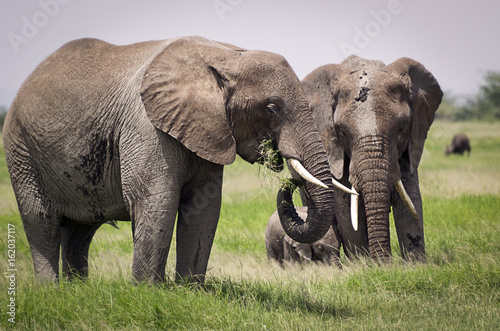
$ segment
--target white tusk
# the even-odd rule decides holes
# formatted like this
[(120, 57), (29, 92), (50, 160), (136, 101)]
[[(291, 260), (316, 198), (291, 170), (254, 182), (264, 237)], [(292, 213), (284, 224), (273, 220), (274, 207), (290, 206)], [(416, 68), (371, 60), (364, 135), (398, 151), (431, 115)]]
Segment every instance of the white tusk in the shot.
[(405, 205), (411, 213), (415, 219), (419, 219), (419, 217), (415, 207), (405, 188), (401, 180), (399, 180), (395, 183), (395, 187), (397, 191), (402, 199)]
[(300, 176), (304, 179), (317, 186), (327, 189), (329, 187), (323, 183), (308, 172), (302, 164), (296, 159), (291, 158), (288, 160), (290, 164)]
[(352, 225), (355, 231), (359, 230), (358, 229), (358, 206), (359, 196), (354, 187), (352, 187), (352, 191), (356, 194), (351, 195), (351, 219)]
[(352, 190), (343, 185), (339, 182), (332, 178), (332, 182), (334, 186), (335, 187), (344, 192), (349, 194), (357, 196), (358, 194), (354, 189), (354, 187)]

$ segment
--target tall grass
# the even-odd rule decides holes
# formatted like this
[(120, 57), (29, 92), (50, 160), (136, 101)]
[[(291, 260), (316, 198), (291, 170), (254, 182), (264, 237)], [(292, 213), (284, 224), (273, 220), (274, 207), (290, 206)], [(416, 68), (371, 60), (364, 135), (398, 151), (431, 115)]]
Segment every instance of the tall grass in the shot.
[[(500, 123), (449, 123), (437, 121), (431, 129), (419, 170), (424, 209), (427, 261), (423, 263), (408, 263), (401, 260), (393, 224), (391, 236), (394, 261), (391, 265), (379, 266), (368, 260), (348, 261), (342, 256), (343, 268), (317, 265), (287, 265), (285, 269), (267, 260), (265, 254), (264, 231), (268, 219), (274, 210), (277, 185), (261, 179), (260, 168), (239, 160), (225, 171), (223, 204), (206, 283), (201, 286), (177, 285), (170, 280), (159, 286), (131, 285), (132, 242), (130, 224), (119, 221), (119, 230), (105, 224), (98, 230), (90, 249), (90, 275), (87, 281), (61, 282), (57, 284), (35, 284), (29, 249), (10, 188), (4, 159), (0, 157), (0, 198), (3, 204), (0, 210), (0, 271), (5, 274), (7, 257), (6, 224), (16, 225), (16, 300), (17, 306), (16, 325), (9, 323), (4, 312), (9, 299), (7, 278), (0, 278), (0, 329), (41, 330), (146, 330), (157, 329), (222, 330), (394, 330), (413, 329), (436, 330), (500, 330), (500, 145)], [(451, 142), (452, 135), (462, 130), (470, 136), (472, 147), (471, 156), (444, 156), (444, 147)], [(175, 244), (166, 265), (169, 279), (173, 279), (175, 264)]]

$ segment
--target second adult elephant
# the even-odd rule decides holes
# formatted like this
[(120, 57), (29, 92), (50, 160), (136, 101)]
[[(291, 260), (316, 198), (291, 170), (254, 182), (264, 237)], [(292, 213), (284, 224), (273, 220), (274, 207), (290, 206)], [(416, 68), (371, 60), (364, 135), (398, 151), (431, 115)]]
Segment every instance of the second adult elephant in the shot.
[(390, 259), (391, 251), (389, 229), (389, 216), (392, 206), (398, 238), (403, 257), (412, 256), (422, 260), (425, 253), (422, 202), (419, 186), (418, 168), (426, 137), (443, 94), (436, 79), (423, 65), (409, 58), (401, 58), (386, 66), (380, 62), (351, 56), (339, 64), (325, 65), (313, 71), (302, 82), (322, 140), (326, 148), (332, 174), (342, 183), (352, 188), (359, 193), (359, 201), (343, 193), (335, 192), (335, 213), (343, 246), (348, 255), (369, 253), (371, 257), (384, 261)]

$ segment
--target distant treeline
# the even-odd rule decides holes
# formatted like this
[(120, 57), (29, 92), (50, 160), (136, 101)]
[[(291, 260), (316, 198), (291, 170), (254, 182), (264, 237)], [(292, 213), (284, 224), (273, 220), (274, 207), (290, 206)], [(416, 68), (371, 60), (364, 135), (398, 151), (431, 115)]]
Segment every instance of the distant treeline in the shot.
[(436, 114), (436, 118), (454, 121), (477, 120), (500, 120), (500, 72), (490, 71), (484, 75), (482, 84), (479, 88), (477, 94), (467, 98), (465, 101), (459, 102), (457, 98), (450, 93), (446, 93), (445, 91), (443, 100)]
[[(445, 91), (443, 100), (436, 114), (436, 118), (453, 121), (478, 120), (500, 120), (500, 72), (494, 71), (489, 71), (484, 75), (482, 84), (479, 88), (477, 94), (469, 97), (464, 101), (459, 101), (457, 97), (452, 94)], [(8, 107), (0, 106), (0, 130), (2, 129)]]
[(5, 119), (7, 111), (7, 108), (4, 106), (0, 106), (0, 132), (3, 128), (3, 126)]

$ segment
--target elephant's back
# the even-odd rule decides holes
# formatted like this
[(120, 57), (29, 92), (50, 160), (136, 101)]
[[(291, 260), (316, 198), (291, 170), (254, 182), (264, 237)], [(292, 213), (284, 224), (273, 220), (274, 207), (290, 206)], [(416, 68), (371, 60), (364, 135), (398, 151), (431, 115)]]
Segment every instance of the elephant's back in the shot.
[[(120, 127), (133, 120), (137, 122), (145, 115), (139, 93), (141, 79), (147, 66), (169, 41), (153, 41), (124, 46), (118, 46), (96, 39), (79, 39), (66, 44), (45, 59), (22, 84), (10, 108), (7, 126), (7, 138), (26, 145), (30, 154), (40, 151), (44, 155), (49, 151), (65, 149), (59, 145), (71, 145), (82, 146), (81, 141), (95, 141), (94, 133), (99, 133), (107, 137), (115, 135), (120, 132)], [(70, 151), (71, 154), (81, 154), (85, 151)]]
[[(141, 76), (144, 72), (146, 67), (161, 50), (168, 41), (153, 41), (124, 46), (118, 46), (96, 39), (85, 38), (72, 41), (67, 43), (45, 59), (32, 73), (22, 85), (16, 97), (12, 107), (13, 115), (18, 117), (24, 122), (29, 122), (29, 118), (37, 117), (37, 122), (42, 123), (39, 117), (46, 115), (52, 118), (73, 116), (80, 117), (83, 110), (105, 108), (107, 102), (131, 102), (126, 99), (133, 96), (137, 99)], [(79, 108), (75, 111), (75, 104)]]
[[(95, 39), (81, 39), (67, 43), (42, 62), (24, 82), (17, 94), (8, 113), (4, 135), (5, 148), (10, 168), (32, 162), (35, 169), (44, 169), (46, 185), (56, 182), (73, 172), (83, 172), (84, 167), (93, 167), (96, 169), (87, 169), (89, 174), (101, 172), (103, 178), (119, 179), (118, 148), (125, 124), (132, 122), (137, 125), (145, 115), (139, 93), (140, 77), (149, 63), (164, 47), (165, 42), (148, 42), (125, 46), (117, 46)], [(78, 184), (85, 181), (85, 176), (71, 175), (71, 181)]]

